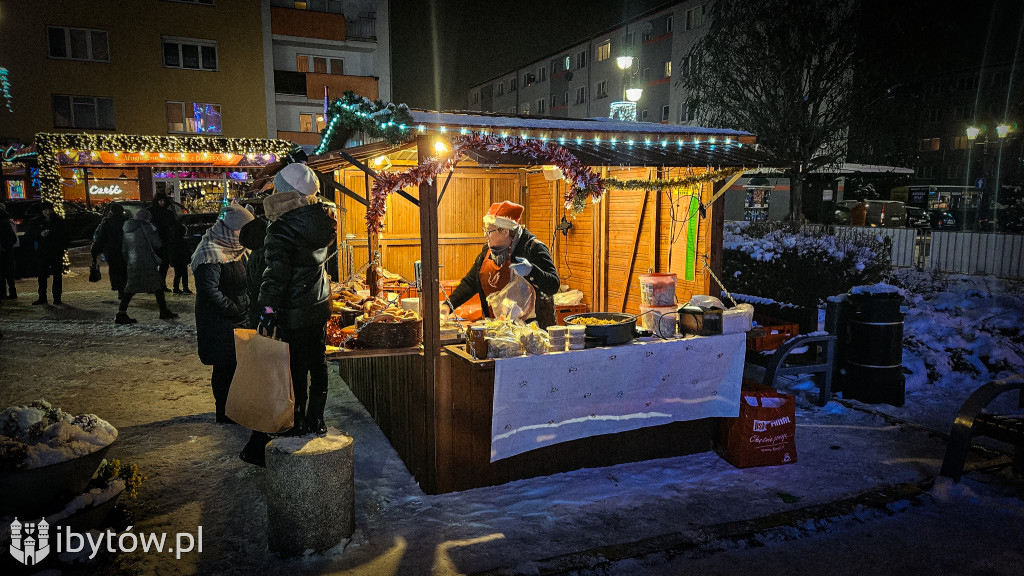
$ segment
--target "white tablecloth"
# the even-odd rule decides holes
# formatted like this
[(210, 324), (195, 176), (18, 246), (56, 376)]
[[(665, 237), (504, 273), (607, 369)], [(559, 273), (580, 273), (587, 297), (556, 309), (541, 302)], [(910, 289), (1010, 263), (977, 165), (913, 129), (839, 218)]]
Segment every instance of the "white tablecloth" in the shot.
[(745, 348), (745, 333), (714, 336), (632, 343), (620, 346), (495, 360), (491, 453), (491, 462), (545, 446), (585, 437), (708, 417), (738, 417)]

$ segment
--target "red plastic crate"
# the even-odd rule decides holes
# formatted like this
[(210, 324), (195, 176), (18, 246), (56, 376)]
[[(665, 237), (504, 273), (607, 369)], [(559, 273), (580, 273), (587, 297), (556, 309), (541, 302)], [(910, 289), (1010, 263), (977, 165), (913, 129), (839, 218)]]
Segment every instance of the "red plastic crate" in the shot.
[(588, 305), (584, 303), (573, 305), (555, 306), (556, 324), (559, 325), (565, 325), (564, 319), (568, 316), (575, 314), (584, 313), (589, 311)]
[(799, 334), (799, 324), (789, 322), (754, 312), (753, 319), (758, 325), (750, 330), (747, 334), (746, 346), (748, 350), (760, 352), (774, 350), (793, 337)]

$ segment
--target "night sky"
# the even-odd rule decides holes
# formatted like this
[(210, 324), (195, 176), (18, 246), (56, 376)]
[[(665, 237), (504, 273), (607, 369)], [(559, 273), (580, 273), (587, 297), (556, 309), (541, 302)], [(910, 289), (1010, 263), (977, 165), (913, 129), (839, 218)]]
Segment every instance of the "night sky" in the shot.
[[(394, 101), (406, 103), (415, 108), (438, 109), (465, 109), (468, 87), (557, 51), (598, 33), (642, 12), (671, 3), (664, 0), (522, 0), (513, 2), (497, 0), (456, 1), (452, 0), (391, 0), (391, 41), (393, 63)], [(436, 65), (432, 36), (437, 38)], [(435, 89), (435, 73), (439, 81)]]
[[(391, 0), (394, 101), (425, 109), (465, 109), (468, 87), (582, 41), (643, 12), (671, 4), (663, 0), (523, 0), (517, 1)], [(864, 56), (891, 73), (919, 78), (964, 67), (1012, 60), (1021, 30), (1023, 0), (863, 0), (865, 29), (862, 33)]]

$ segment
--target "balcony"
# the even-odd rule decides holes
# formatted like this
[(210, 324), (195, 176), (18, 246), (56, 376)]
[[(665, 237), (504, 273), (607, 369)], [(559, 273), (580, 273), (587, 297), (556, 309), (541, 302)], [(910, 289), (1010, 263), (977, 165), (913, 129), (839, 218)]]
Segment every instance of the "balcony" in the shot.
[(290, 71), (278, 70), (274, 70), (274, 77), (275, 93), (279, 94), (296, 95), (303, 95), (307, 94), (305, 73)]
[(321, 137), (319, 133), (313, 132), (283, 131), (279, 129), (277, 137), (280, 139), (289, 141), (301, 145), (314, 146), (320, 143)]
[(347, 38), (353, 40), (376, 41), (376, 15), (369, 15), (367, 16), (362, 16), (356, 19), (348, 20), (346, 24)]
[(350, 91), (374, 101), (378, 98), (378, 81), (376, 77), (370, 76), (361, 76), (339, 75), (316, 73), (305, 73), (306, 91), (306, 98), (323, 100), (325, 85), (328, 89), (328, 94), (331, 99), (338, 98), (346, 91)]
[(345, 15), (330, 13), (278, 7), (271, 7), (271, 34), (298, 37), (337, 41), (346, 41), (346, 20)]

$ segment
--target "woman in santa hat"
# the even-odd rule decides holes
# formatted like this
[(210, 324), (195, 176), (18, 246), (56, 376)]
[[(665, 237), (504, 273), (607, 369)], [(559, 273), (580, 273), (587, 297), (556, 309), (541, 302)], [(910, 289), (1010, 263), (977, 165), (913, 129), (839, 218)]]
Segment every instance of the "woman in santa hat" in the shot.
[[(487, 304), (487, 296), (503, 289), (509, 283), (512, 270), (528, 281), (534, 288), (537, 296), (534, 314), (528, 315), (527, 320), (534, 318), (542, 328), (556, 324), (552, 296), (559, 290), (560, 282), (554, 261), (546, 245), (519, 223), (525, 207), (508, 201), (492, 204), (483, 220), (483, 231), (487, 243), (449, 299), (456, 308), (471, 299), (474, 294), (479, 294), (485, 316), (494, 317)], [(451, 313), (446, 304), (441, 309), (443, 314)]]

